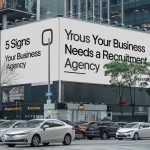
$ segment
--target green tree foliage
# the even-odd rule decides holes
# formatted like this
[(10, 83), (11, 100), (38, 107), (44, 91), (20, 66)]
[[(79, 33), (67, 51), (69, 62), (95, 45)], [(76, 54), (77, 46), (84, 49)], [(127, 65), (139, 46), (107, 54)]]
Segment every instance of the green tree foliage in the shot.
[[(145, 75), (148, 77), (149, 70), (149, 66), (148, 62), (147, 64), (127, 63), (128, 62), (111, 62), (109, 63), (104, 65), (105, 73), (104, 71), (105, 76), (110, 76), (110, 83), (113, 88), (117, 89), (119, 97), (121, 109), (121, 117), (123, 116), (122, 107), (122, 100), (124, 92), (124, 89), (128, 87), (129, 89), (131, 99), (132, 113), (132, 120), (134, 120), (134, 115), (135, 97), (135, 87), (145, 88), (148, 84), (147, 82), (150, 80), (140, 81), (142, 80), (140, 80), (143, 75)], [(134, 96), (132, 96), (132, 89), (134, 92)]]

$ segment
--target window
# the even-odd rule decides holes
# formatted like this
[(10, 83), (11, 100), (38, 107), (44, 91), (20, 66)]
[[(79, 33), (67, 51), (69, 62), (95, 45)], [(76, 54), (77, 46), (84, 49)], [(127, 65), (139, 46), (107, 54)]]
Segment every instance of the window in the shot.
[(111, 123), (112, 127), (119, 128), (119, 125), (117, 124), (112, 123), (112, 125)]
[(0, 125), (0, 128), (8, 128), (12, 126), (14, 125), (12, 124), (14, 124), (18, 121), (7, 121), (3, 123)]
[(149, 128), (150, 126), (150, 124), (146, 123), (144, 125), (143, 123), (143, 128)]
[(105, 122), (106, 126), (111, 126), (111, 123), (106, 123)]
[(89, 123), (89, 126), (93, 126), (99, 124), (96, 122), (91, 122), (93, 123)]
[(64, 126), (64, 124), (58, 121), (53, 121), (54, 127), (57, 127)]
[(17, 123), (12, 127), (15, 128), (19, 126), (23, 123), (26, 123), (24, 122), (19, 122)]
[(46, 122), (42, 125), (42, 129), (46, 124), (47, 126), (48, 124), (49, 128), (54, 127), (54, 125), (52, 121), (48, 121)]

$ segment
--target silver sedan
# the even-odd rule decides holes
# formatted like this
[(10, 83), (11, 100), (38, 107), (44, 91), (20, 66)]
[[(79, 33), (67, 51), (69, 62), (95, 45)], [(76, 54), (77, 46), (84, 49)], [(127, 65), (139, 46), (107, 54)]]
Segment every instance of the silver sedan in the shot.
[(70, 126), (63, 122), (55, 119), (34, 119), (36, 120), (31, 120), (15, 128), (11, 129), (10, 129), (3, 134), (2, 139), (3, 143), (9, 146), (9, 147), (13, 147), (16, 145), (29, 144), (34, 147), (37, 147), (41, 143), (46, 146), (50, 144), (48, 143), (56, 143), (61, 142), (65, 145), (70, 145), (72, 140), (75, 138), (75, 132), (74, 127)]

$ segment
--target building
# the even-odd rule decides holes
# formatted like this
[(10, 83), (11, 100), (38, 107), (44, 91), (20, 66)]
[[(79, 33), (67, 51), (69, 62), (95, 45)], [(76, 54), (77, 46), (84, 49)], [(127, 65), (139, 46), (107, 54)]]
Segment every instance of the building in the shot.
[[(111, 0), (107, 4), (107, 0), (103, 0), (103, 3), (100, 5), (102, 1), (98, 0), (93, 1), (91, 0), (51, 0), (37, 1), (37, 2), (33, 0), (17, 1), (21, 3), (17, 4), (13, 0), (7, 1), (8, 3), (1, 5), (4, 8), (0, 10), (0, 19), (4, 24), (3, 29), (15, 27), (14, 30), (17, 29), (16, 33), (20, 32), (21, 34), (24, 26), (20, 28), (16, 26), (27, 24), (28, 27), (33, 24), (36, 24), (32, 22), (53, 18), (60, 17), (70, 18), (70, 21), (74, 21), (79, 22), (84, 25), (86, 23), (94, 25), (89, 29), (93, 29), (93, 27), (98, 25), (103, 28), (105, 27), (98, 24), (102, 23), (112, 25), (117, 27), (115, 28), (110, 28), (113, 30), (117, 30), (121, 32), (126, 29), (126, 32), (130, 31), (125, 28), (119, 29), (123, 24), (127, 25), (131, 25), (134, 27), (139, 26), (143, 31), (143, 27), (149, 29), (149, 18), (147, 17), (149, 13), (149, 0), (124, 0), (124, 4), (121, 6), (121, 0)], [(24, 74), (29, 78), (24, 78), (24, 82), (16, 83), (10, 86), (2, 87), (2, 101), (3, 117), (14, 118), (11, 116), (22, 116), (23, 119), (28, 118), (26, 119), (34, 118), (37, 114), (36, 118), (41, 118), (44, 114), (44, 105), (48, 98), (44, 95), (47, 91), (47, 73), (43, 69), (48, 68), (44, 67), (40, 69), (40, 73), (45, 72), (45, 75), (41, 75), (45, 80), (39, 80), (38, 77), (39, 72), (35, 71), (33, 80), (27, 80), (31, 79), (31, 75)], [(103, 103), (107, 105), (112, 105), (112, 115), (113, 120), (120, 120), (120, 108), (117, 104), (118, 95), (114, 92), (110, 86), (107, 86), (106, 82), (97, 83), (97, 78), (92, 77), (94, 81), (88, 81), (85, 77), (77, 81), (73, 79), (69, 79), (70, 75), (64, 79), (60, 80), (53, 75), (53, 81), (51, 84), (51, 89), (53, 93), (52, 102), (55, 103), (77, 103), (79, 106), (81, 102), (85, 104), (91, 103), (95, 105), (99, 105)], [(148, 108), (150, 105), (149, 99), (149, 95), (144, 91), (140, 91), (137, 87), (136, 92), (136, 112), (137, 116), (144, 116), (142, 117), (136, 117), (136, 121), (147, 121), (149, 113)], [(124, 120), (131, 117), (130, 97), (128, 89), (126, 89), (124, 95), (127, 100), (127, 106), (122, 107), (125, 115)], [(3, 41), (9, 40), (6, 37), (13, 38), (14, 33), (12, 29), (3, 31), (2, 32), (3, 35), (12, 30), (12, 34), (6, 35)], [(24, 50), (24, 45), (18, 45), (14, 48), (22, 49), (26, 53)], [(38, 49), (38, 47), (34, 45), (31, 50)], [(19, 35), (15, 42), (17, 42), (24, 39), (17, 39), (20, 37)], [(20, 111), (18, 106), (22, 105), (22, 110)], [(142, 33), (137, 32), (138, 36), (141, 36)], [(66, 109), (65, 105), (59, 108)], [(57, 44), (53, 49), (58, 49)], [(122, 7), (125, 11), (120, 11)], [(145, 32), (144, 36), (149, 36)], [(46, 61), (42, 64), (46, 66)], [(20, 100), (20, 102), (16, 102), (15, 100)], [(140, 44), (141, 40), (137, 39)], [(57, 66), (57, 62), (53, 63)], [(36, 64), (33, 68), (37, 68)], [(148, 38), (143, 41), (146, 42)], [(39, 59), (37, 62), (35, 61), (38, 65)], [(79, 19), (81, 21), (76, 21)], [(107, 34), (102, 36), (107, 36)], [(138, 41), (133, 41), (136, 43)], [(3, 52), (4, 44), (2, 50)], [(32, 67), (31, 70), (27, 72), (32, 71)], [(52, 68), (53, 70), (57, 69)], [(57, 40), (58, 36), (55, 40)], [(39, 39), (39, 43), (41, 42)], [(47, 56), (45, 53), (45, 57)]]
[[(2, 8), (1, 13), (2, 11), (0, 18), (0, 23), (2, 23), (2, 15), (7, 15), (7, 19), (8, 23), (7, 28), (8, 28), (20, 25), (31, 22), (31, 17), (33, 22), (35, 20), (33, 16), (32, 15), (36, 14), (37, 16), (37, 20), (41, 20), (47, 18), (60, 16), (71, 17), (81, 19), (88, 21), (100, 22), (107, 23), (112, 23), (120, 26), (124, 25), (129, 26), (127, 25), (132, 25), (135, 29), (141, 28), (141, 29), (145, 28), (149, 30), (150, 26), (149, 24), (150, 20), (149, 18), (150, 8), (150, 1), (148, 0), (43, 0), (45, 1), (39, 0), (22, 0), (18, 1), (12, 0), (1, 0), (0, 3), (0, 8)], [(21, 19), (26, 18), (23, 23), (17, 22), (17, 25), (15, 20), (23, 20)]]
[[(50, 73), (51, 81), (51, 90), (53, 93), (52, 102), (56, 104), (56, 108), (66, 109), (66, 104), (73, 103), (77, 103), (77, 105), (83, 104), (106, 105), (112, 105), (112, 118), (119, 121), (118, 117), (120, 116), (119, 107), (117, 104), (118, 94), (114, 92), (110, 85), (110, 78), (104, 76), (104, 72), (103, 65), (111, 60), (108, 54), (113, 55), (113, 59), (120, 61), (127, 55), (129, 56), (134, 56), (134, 61), (137, 58), (141, 60), (149, 60), (149, 46), (148, 44), (149, 34), (147, 33), (136, 32), (129, 29), (103, 25), (96, 23), (73, 19), (60, 17), (59, 17), (41, 21), (1, 31), (1, 63), (7, 62), (6, 70), (16, 70), (20, 77), (11, 83), (13, 85), (2, 87), (2, 96), (3, 114), (8, 118), (13, 115), (14, 117), (21, 112), (24, 119), (26, 115), (31, 116), (37, 115), (38, 119), (44, 115), (44, 105), (47, 100), (45, 93), (47, 92), (48, 70), (47, 57), (48, 53), (47, 38), (49, 37), (51, 41), (51, 75)], [(137, 120), (142, 119), (146, 121), (148, 120), (149, 95), (144, 90), (140, 92), (137, 87), (135, 93), (137, 114), (144, 117), (137, 117)], [(140, 45), (145, 47), (145, 51), (141, 52), (132, 51), (129, 49), (127, 51), (116, 45), (116, 43), (126, 42), (132, 45)], [(123, 107), (125, 118), (129, 118), (131, 116), (130, 97), (129, 89), (125, 89), (124, 96), (123, 96), (127, 101), (127, 106)], [(18, 106), (22, 106), (22, 111), (20, 111)], [(141, 36), (146, 38), (141, 41)], [(78, 53), (78, 50), (83, 52)], [(138, 112), (139, 109), (143, 111)]]

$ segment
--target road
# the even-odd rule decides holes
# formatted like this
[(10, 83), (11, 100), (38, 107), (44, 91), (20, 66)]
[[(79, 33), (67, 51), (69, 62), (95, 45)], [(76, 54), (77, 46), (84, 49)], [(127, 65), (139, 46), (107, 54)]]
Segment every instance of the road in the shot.
[(81, 140), (73, 141), (71, 145), (69, 146), (64, 146), (61, 144), (52, 144), (46, 147), (41, 145), (40, 147), (36, 148), (35, 148), (28, 146), (17, 146), (14, 148), (10, 148), (5, 145), (0, 145), (0, 150), (11, 150), (9, 149), (16, 150), (20, 150), (18, 149), (25, 150), (34, 150), (32, 149), (41, 150), (51, 150), (49, 149), (58, 150), (63, 150), (61, 149), (70, 150), (104, 150), (149, 150), (150, 146), (150, 139), (148, 140), (141, 140), (137, 141), (127, 140), (119, 141), (114, 139), (110, 140), (105, 140), (105, 141), (97, 139), (91, 141), (87, 140)]

